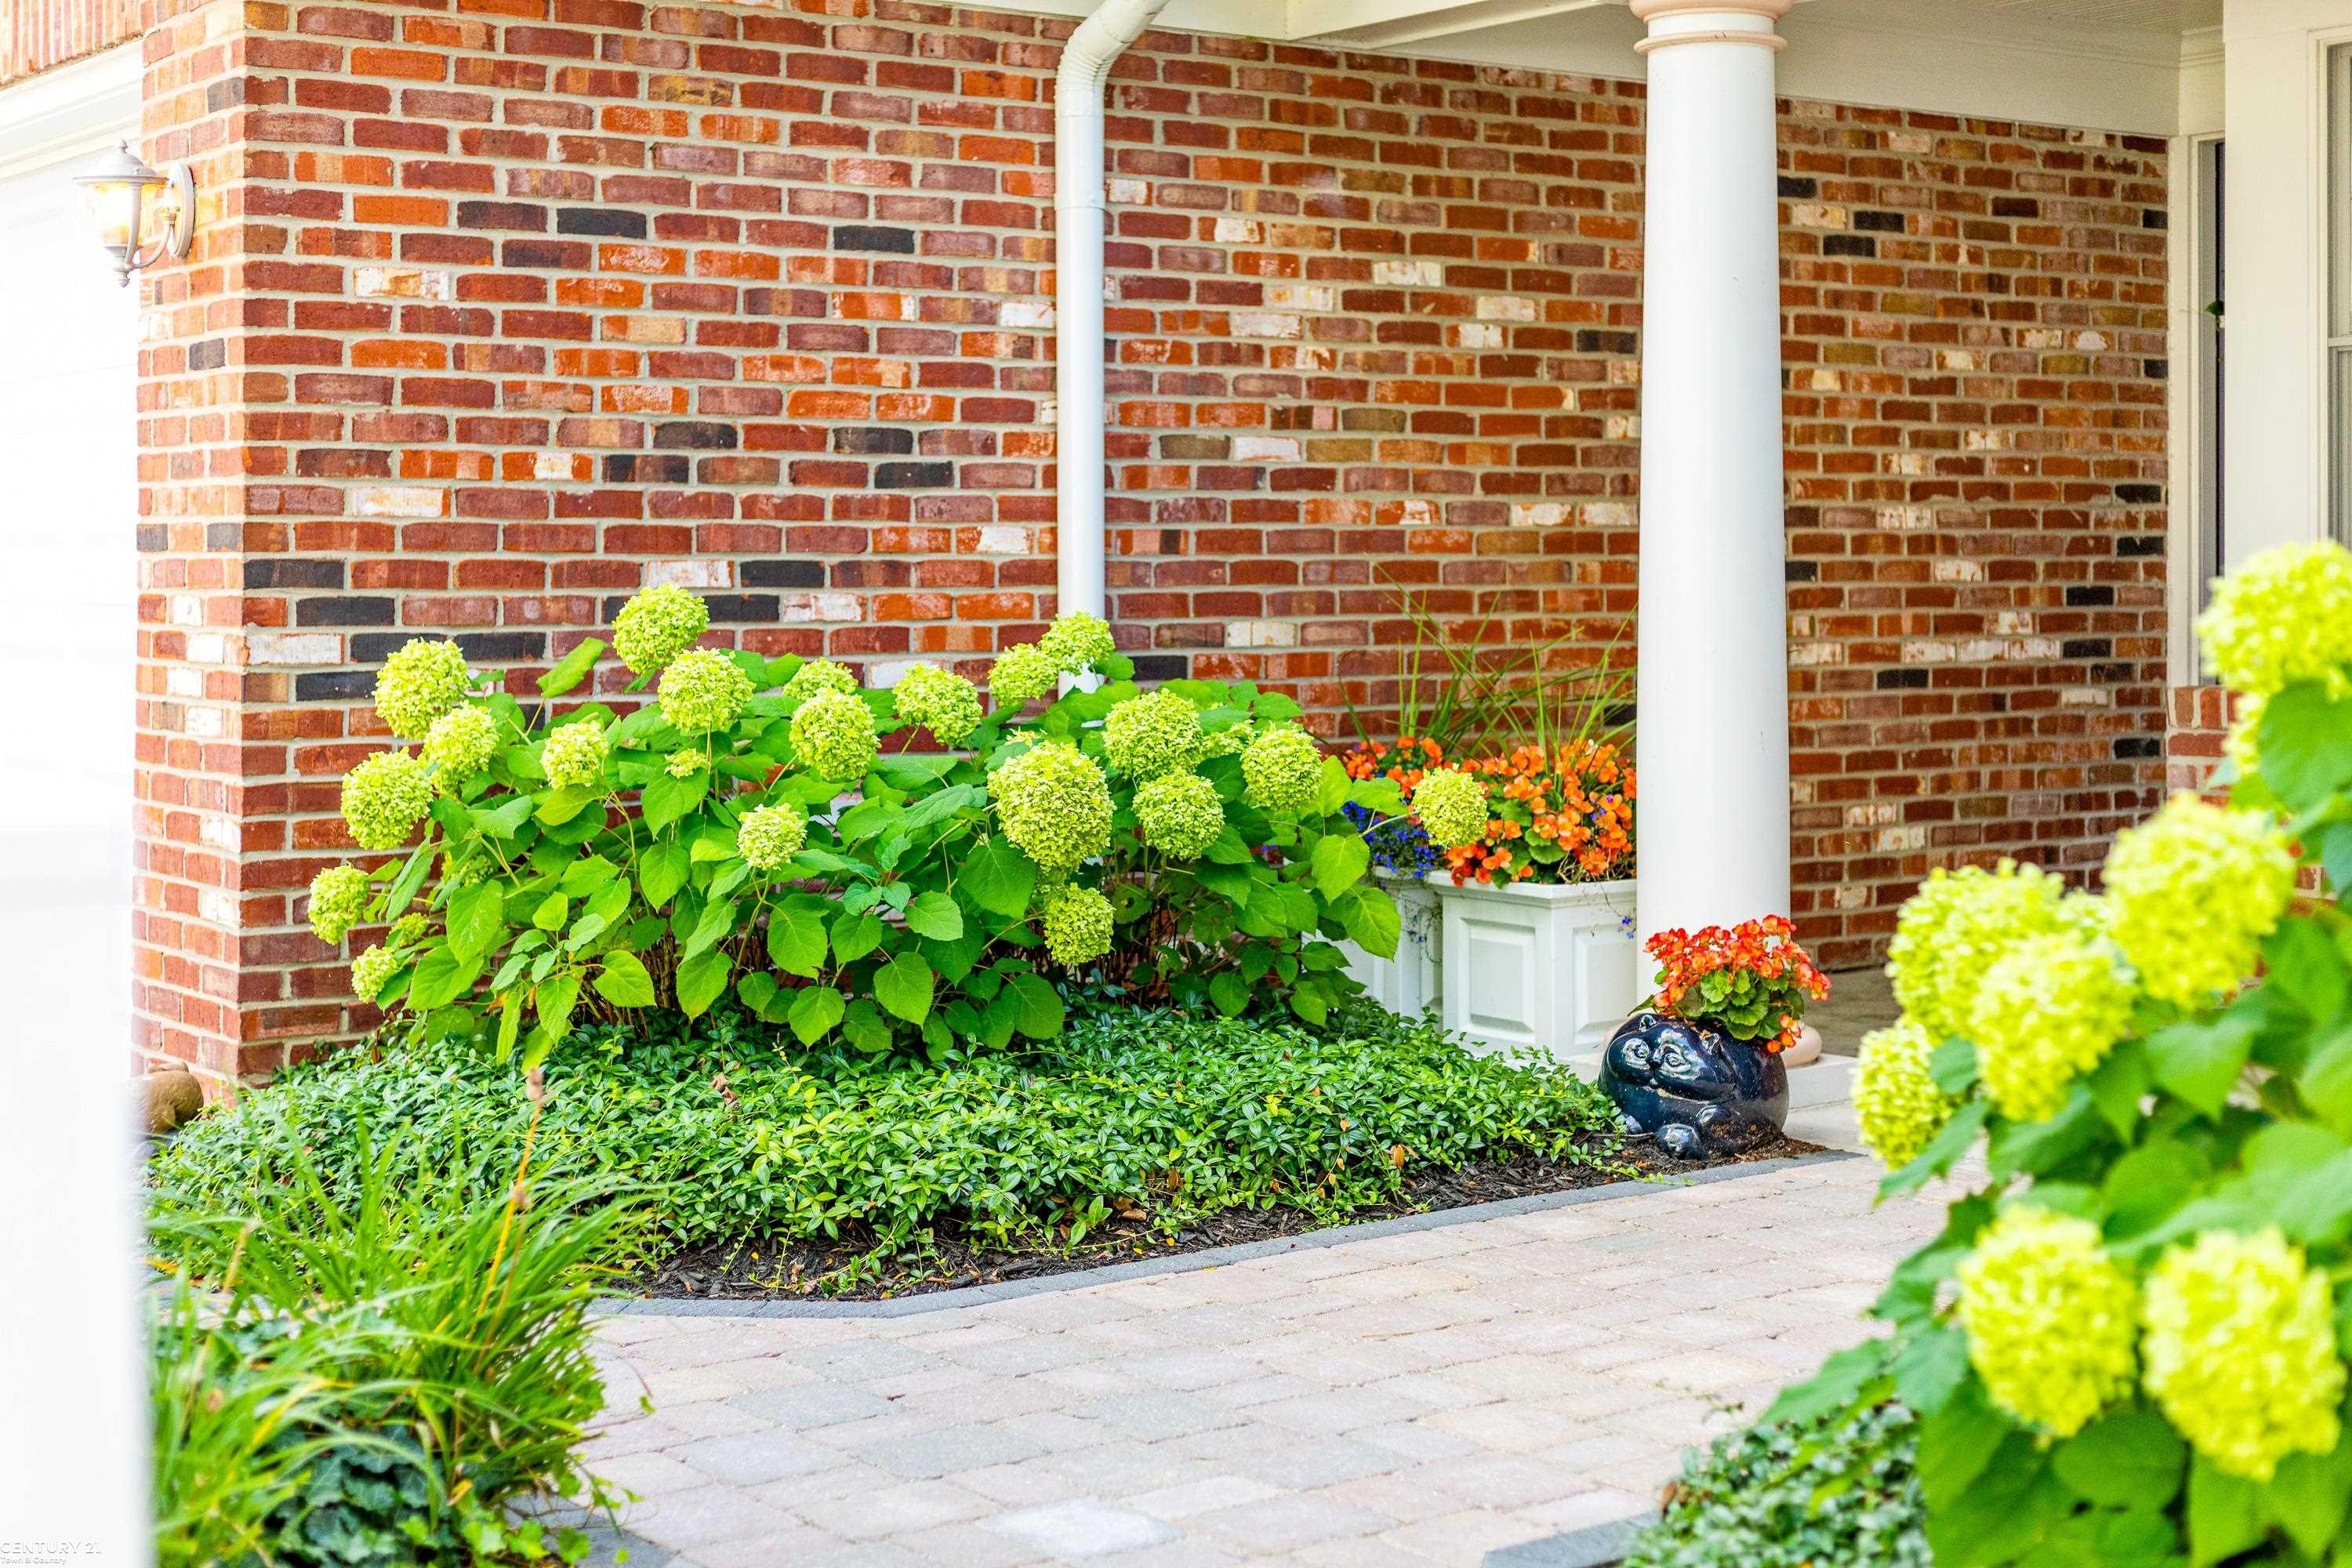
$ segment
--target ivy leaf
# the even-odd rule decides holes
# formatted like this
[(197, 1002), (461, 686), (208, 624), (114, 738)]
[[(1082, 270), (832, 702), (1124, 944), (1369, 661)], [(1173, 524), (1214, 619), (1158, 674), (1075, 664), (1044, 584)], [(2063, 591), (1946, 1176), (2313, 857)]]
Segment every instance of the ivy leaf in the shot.
[(919, 955), (909, 949), (875, 971), (872, 983), (876, 999), (891, 1013), (911, 1024), (920, 1025), (931, 1011), (936, 976), (930, 965)]
[(642, 961), (635, 954), (625, 952), (613, 952), (605, 955), (593, 983), (596, 991), (604, 999), (616, 1006), (635, 1008), (653, 1005), (656, 1001), (655, 988), (649, 973)]
[(542, 698), (559, 697), (575, 689), (587, 677), (605, 649), (606, 645), (598, 638), (589, 637), (577, 644), (559, 663), (537, 679), (537, 689)]
[(1317, 841), (1309, 858), (1310, 871), (1318, 889), (1328, 899), (1335, 899), (1359, 883), (1370, 868), (1370, 848), (1362, 837), (1351, 831), (1327, 833)]
[(638, 882), (641, 894), (649, 908), (657, 910), (667, 904), (686, 883), (690, 870), (688, 854), (680, 845), (671, 842), (656, 846), (640, 856), (638, 863)]
[(787, 904), (771, 911), (765, 942), (771, 961), (782, 973), (808, 978), (816, 978), (823, 967), (829, 944), (821, 910), (805, 905)]
[(952, 898), (941, 892), (928, 891), (916, 895), (904, 910), (905, 925), (920, 936), (941, 942), (953, 942), (961, 938), (965, 931), (962, 912)]
[(677, 990), (679, 1007), (689, 1019), (701, 1016), (726, 990), (732, 973), (732, 961), (724, 951), (712, 947), (684, 961), (677, 969)]
[(788, 1026), (803, 1045), (814, 1045), (835, 1028), (841, 1021), (845, 1007), (841, 993), (829, 986), (808, 986), (797, 991), (788, 1016)]

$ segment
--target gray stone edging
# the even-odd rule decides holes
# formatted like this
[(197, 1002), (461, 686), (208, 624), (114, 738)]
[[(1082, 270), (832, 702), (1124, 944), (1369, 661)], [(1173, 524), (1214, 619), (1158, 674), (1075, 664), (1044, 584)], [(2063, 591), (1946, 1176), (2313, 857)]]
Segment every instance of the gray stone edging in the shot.
[(1209, 1268), (1306, 1250), (1654, 1193), (1669, 1185), (1696, 1185), (1762, 1175), (1787, 1169), (1861, 1158), (1852, 1152), (1825, 1149), (1811, 1154), (1719, 1166), (1669, 1179), (1633, 1178), (1584, 1188), (1507, 1199), (1312, 1231), (1307, 1233), (1011, 1281), (954, 1289), (889, 1300), (856, 1301), (622, 1298), (599, 1302), (595, 1310), (611, 1315), (798, 1319), (889, 1319), (954, 1310), (1102, 1284)]
[(1607, 1568), (1620, 1562), (1637, 1534), (1659, 1518), (1654, 1510), (1621, 1520), (1602, 1522), (1573, 1531), (1491, 1551), (1484, 1560), (1484, 1568)]

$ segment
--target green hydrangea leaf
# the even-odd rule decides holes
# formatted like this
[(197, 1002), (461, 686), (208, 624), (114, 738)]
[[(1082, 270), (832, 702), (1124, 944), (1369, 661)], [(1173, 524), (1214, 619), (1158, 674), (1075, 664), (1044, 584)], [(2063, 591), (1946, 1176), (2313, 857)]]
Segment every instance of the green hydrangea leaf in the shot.
[(930, 965), (912, 950), (903, 952), (876, 970), (872, 982), (876, 999), (891, 1013), (910, 1023), (919, 1025), (929, 1016), (933, 1000), (936, 975)]
[(841, 993), (826, 985), (814, 985), (802, 988), (793, 994), (794, 998), (789, 1013), (788, 1025), (803, 1045), (814, 1045), (832, 1031), (843, 1019), (845, 1003)]
[(678, 1005), (688, 1018), (700, 1016), (726, 990), (732, 973), (732, 960), (723, 949), (712, 948), (699, 952), (680, 963), (676, 979)]
[(614, 1005), (635, 1008), (653, 1005), (656, 998), (653, 981), (643, 962), (634, 954), (626, 952), (613, 952), (604, 956), (593, 983), (597, 994)]
[(2156, 1510), (2167, 1507), (2180, 1489), (2185, 1475), (2186, 1446), (2163, 1417), (2143, 1407), (2132, 1406), (2113, 1411), (2054, 1448), (2052, 1461), (2058, 1476), (2075, 1494), (2096, 1505)]

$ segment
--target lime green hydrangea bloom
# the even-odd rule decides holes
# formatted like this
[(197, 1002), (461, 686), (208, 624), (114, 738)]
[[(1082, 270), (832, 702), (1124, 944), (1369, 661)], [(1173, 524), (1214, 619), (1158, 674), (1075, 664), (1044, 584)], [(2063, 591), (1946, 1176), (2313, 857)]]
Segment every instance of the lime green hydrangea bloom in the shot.
[(2268, 1483), (2281, 1460), (2293, 1453), (2327, 1454), (2336, 1447), (2347, 1373), (2338, 1355), (2329, 1279), (2273, 1226), (2249, 1237), (2212, 1231), (2167, 1251), (2147, 1279), (2145, 1307), (2146, 1386), (2164, 1414), (2198, 1453), (2230, 1474)]
[(2239, 701), (2236, 718), (2225, 734), (2225, 755), (2235, 765), (2237, 776), (2242, 779), (2252, 779), (2261, 773), (2258, 735), (2265, 699), (2247, 696)]
[(380, 945), (371, 945), (353, 961), (350, 973), (353, 993), (362, 1002), (373, 1003), (400, 967), (401, 959)]
[(2005, 1208), (1958, 1267), (1958, 1319), (1966, 1334), (1969, 1357), (1994, 1404), (2021, 1422), (2059, 1436), (2071, 1436), (2129, 1389), (2136, 1370), (2137, 1289), (2129, 1274), (2105, 1253), (2098, 1227), (2085, 1220), (2021, 1205)]
[(1146, 780), (1190, 767), (1201, 753), (1202, 737), (1198, 710), (1190, 700), (1173, 691), (1160, 689), (1123, 700), (1110, 709), (1103, 722), (1104, 749), (1113, 769), (1133, 779)]
[(1111, 949), (1114, 929), (1114, 911), (1108, 899), (1096, 889), (1067, 883), (1048, 893), (1044, 900), (1043, 921), (1046, 951), (1056, 962), (1075, 968), (1106, 955)]
[(2344, 667), (2352, 661), (2352, 553), (2332, 542), (2283, 544), (2263, 551), (2220, 580), (2196, 626), (2210, 666), (2228, 687), (2249, 695), (2270, 696), (2299, 681), (2319, 680), (2338, 697), (2352, 688)]
[(499, 746), (498, 722), (487, 709), (465, 704), (450, 710), (431, 722), (422, 750), (425, 759), (454, 780), (467, 777), (488, 767)]
[(660, 584), (631, 596), (614, 621), (614, 649), (634, 676), (649, 677), (663, 670), (709, 628), (709, 609), (703, 599), (672, 584)]
[(1490, 819), (1487, 790), (1482, 779), (1457, 769), (1441, 768), (1428, 771), (1415, 786), (1410, 799), (1412, 810), (1431, 841), (1442, 848), (1458, 848), (1478, 842), (1485, 835)]
[(415, 944), (425, 935), (428, 922), (425, 915), (416, 911), (404, 915), (391, 924), (386, 942), (394, 948), (404, 948)]
[(1024, 644), (1004, 650), (992, 661), (987, 687), (995, 704), (1008, 712), (1017, 711), (1036, 699), (1049, 695), (1056, 689), (1061, 670), (1038, 645)]
[(794, 752), (803, 763), (828, 780), (845, 781), (860, 778), (874, 765), (878, 751), (877, 731), (872, 710), (860, 697), (824, 691), (803, 703), (791, 719), (789, 735)]
[(399, 847), (430, 808), (435, 792), (432, 770), (419, 756), (404, 750), (376, 752), (363, 759), (344, 779), (341, 794), (341, 814), (355, 843), (370, 851)]
[(560, 725), (548, 735), (542, 746), (541, 763), (550, 784), (559, 787), (601, 788), (609, 750), (609, 740), (602, 724), (592, 718)]
[(371, 884), (367, 873), (352, 866), (338, 866), (319, 871), (310, 885), (308, 918), (310, 930), (322, 942), (340, 944), (350, 931), (364, 919)]
[(1958, 1108), (1958, 1102), (1938, 1089), (1929, 1071), (1935, 1046), (1924, 1029), (1907, 1017), (1862, 1037), (1852, 1094), (1864, 1142), (1890, 1171), (1907, 1165), (1927, 1148)]
[(1985, 972), (2021, 939), (2061, 931), (2096, 932), (2100, 921), (2098, 907), (2078, 895), (2068, 896), (2060, 879), (2035, 867), (2004, 859), (1992, 871), (1972, 866), (1955, 872), (1940, 868), (1932, 872), (1899, 912), (1887, 967), (1898, 1005), (1937, 1043), (1967, 1035), (1977, 992)]
[(1223, 805), (1213, 784), (1192, 773), (1172, 773), (1150, 780), (1136, 790), (1133, 807), (1147, 844), (1176, 860), (1194, 860), (1217, 840), (1224, 826)]
[(1323, 756), (1313, 738), (1294, 725), (1281, 725), (1267, 730), (1252, 739), (1240, 755), (1245, 786), (1244, 800), (1253, 806), (1277, 812), (1297, 812), (1313, 803), (1319, 789)]
[(897, 715), (906, 721), (927, 727), (942, 745), (951, 747), (961, 744), (982, 723), (982, 710), (978, 690), (970, 680), (929, 664), (919, 663), (908, 667), (892, 688)]
[(805, 661), (779, 689), (779, 695), (786, 700), (803, 700), (822, 693), (855, 695), (860, 689), (857, 678), (846, 666), (830, 659), (811, 659)]
[(1114, 813), (1107, 778), (1098, 765), (1071, 744), (1057, 742), (1040, 744), (1003, 763), (991, 773), (987, 785), (1007, 839), (1050, 875), (1066, 876), (1108, 847)]
[(711, 766), (709, 752), (698, 748), (688, 748), (670, 752), (665, 759), (665, 770), (669, 777), (685, 779), (707, 771)]
[(723, 652), (697, 648), (680, 654), (662, 671), (658, 699), (663, 716), (671, 725), (689, 734), (709, 734), (728, 729), (740, 718), (755, 691), (751, 679)]
[(1116, 654), (1116, 644), (1107, 622), (1084, 611), (1074, 611), (1056, 616), (1037, 645), (1061, 673), (1076, 675)]
[(456, 642), (446, 639), (414, 638), (406, 642), (388, 658), (378, 674), (374, 694), (375, 710), (394, 735), (410, 740), (425, 738), (436, 720), (462, 701), (467, 694), (469, 677), (463, 653)]
[(1243, 754), (1258, 734), (1255, 723), (1248, 720), (1242, 720), (1221, 730), (1204, 731), (1200, 750), (1200, 760), (1204, 761), (1212, 757)]
[(737, 850), (743, 859), (757, 869), (772, 871), (782, 867), (797, 856), (806, 842), (806, 816), (798, 808), (786, 803), (759, 805), (744, 815), (738, 826)]
[(1964, 1032), (1976, 1047), (1982, 1081), (2000, 1113), (2016, 1121), (2045, 1121), (2063, 1109), (2074, 1080), (2099, 1065), (2130, 1029), (2134, 994), (2111, 942), (2077, 932), (2059, 932), (2023, 939), (1985, 970)]
[(2255, 969), (2261, 940), (2276, 928), (2295, 889), (2296, 864), (2289, 841), (2262, 812), (2228, 810), (2185, 793), (2177, 795), (2150, 821), (2119, 834), (2105, 861), (2105, 877), (2115, 939), (2137, 971), (2141, 986), (2152, 996), (2191, 1008), (2236, 989)]

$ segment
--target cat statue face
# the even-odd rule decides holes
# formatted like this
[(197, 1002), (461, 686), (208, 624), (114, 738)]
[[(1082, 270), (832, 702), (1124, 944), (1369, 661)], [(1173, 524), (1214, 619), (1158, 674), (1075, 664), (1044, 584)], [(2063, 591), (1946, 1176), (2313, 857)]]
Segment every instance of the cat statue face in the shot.
[(1744, 1152), (1769, 1140), (1785, 1122), (1790, 1100), (1786, 1069), (1777, 1056), (1688, 1021), (1644, 1008), (1616, 1030), (1602, 1055), (1600, 1085), (1617, 1105), (1624, 1131), (1654, 1135), (1661, 1152), (1676, 1160), (1694, 1160)]

